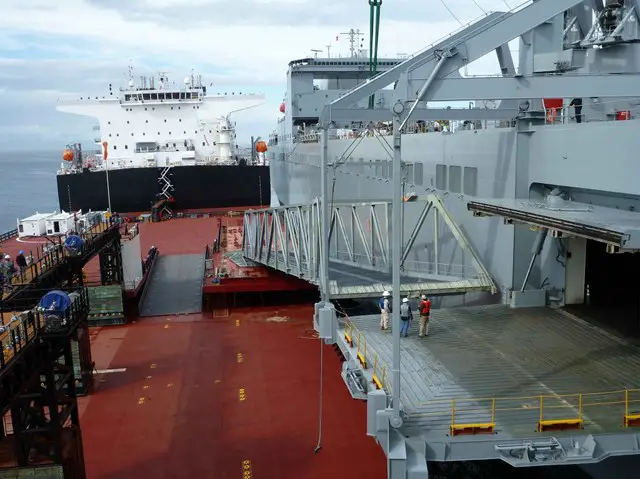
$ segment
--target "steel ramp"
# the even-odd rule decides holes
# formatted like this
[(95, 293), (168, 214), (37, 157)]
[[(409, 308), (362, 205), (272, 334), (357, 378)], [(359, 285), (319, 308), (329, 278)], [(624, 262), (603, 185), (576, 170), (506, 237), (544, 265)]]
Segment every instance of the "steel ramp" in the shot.
[[(462, 294), (472, 292), (496, 292), (496, 285), (462, 230), (448, 212), (439, 197), (432, 195), (422, 197), (412, 195), (405, 197), (404, 237), (401, 261), (401, 294), (412, 296), (424, 293), (431, 295)], [(392, 258), (389, 234), (391, 226), (391, 202), (386, 201), (333, 204), (330, 216), (329, 284), (331, 297), (335, 299), (352, 299), (378, 297), (385, 290), (390, 290)], [(322, 230), (321, 225), (320, 199), (308, 204), (246, 211), (244, 216), (243, 253), (246, 259), (297, 277), (316, 285), (321, 285)]]
[(193, 254), (191, 255), (179, 255), (159, 256), (151, 277), (146, 295), (140, 310), (140, 317), (198, 313), (202, 312), (202, 285), (204, 274), (205, 259), (203, 254)]

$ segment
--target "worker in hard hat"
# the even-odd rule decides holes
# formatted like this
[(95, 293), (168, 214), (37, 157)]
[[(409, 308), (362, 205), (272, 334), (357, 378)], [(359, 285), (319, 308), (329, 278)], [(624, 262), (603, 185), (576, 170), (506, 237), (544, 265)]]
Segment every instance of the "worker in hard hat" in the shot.
[(419, 331), (419, 337), (428, 336), (430, 312), (431, 308), (431, 302), (424, 293), (421, 297), (421, 301), (418, 308), (420, 316)]
[(384, 291), (381, 299), (380, 300), (379, 304), (381, 311), (381, 317), (380, 324), (381, 330), (387, 330), (388, 328), (389, 321), (392, 310), (390, 298), (391, 294), (387, 291)]
[(410, 323), (413, 318), (411, 307), (409, 302), (409, 298), (404, 297), (400, 309), (400, 313), (401, 325), (400, 336), (408, 337), (408, 332)]

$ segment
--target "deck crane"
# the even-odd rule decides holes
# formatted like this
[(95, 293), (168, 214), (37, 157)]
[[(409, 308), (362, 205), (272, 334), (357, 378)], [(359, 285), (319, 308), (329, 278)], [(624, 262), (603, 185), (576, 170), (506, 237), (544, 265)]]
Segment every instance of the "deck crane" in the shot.
[[(368, 0), (370, 8), (370, 40), (369, 57), (370, 77), (374, 77), (377, 72), (378, 50), (378, 38), (380, 19), (380, 8), (383, 0)], [(371, 95), (369, 99), (369, 108), (373, 110), (374, 106), (375, 95)]]

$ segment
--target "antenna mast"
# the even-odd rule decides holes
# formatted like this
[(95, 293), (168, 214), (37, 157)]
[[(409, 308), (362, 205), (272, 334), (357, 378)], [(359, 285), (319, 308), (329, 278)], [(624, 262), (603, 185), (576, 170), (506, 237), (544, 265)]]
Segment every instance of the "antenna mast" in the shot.
[(314, 54), (314, 58), (317, 59), (318, 57), (318, 53), (322, 52), (322, 50), (315, 49), (311, 49), (311, 52), (315, 53)]
[(349, 32), (344, 32), (339, 35), (345, 35), (349, 37), (350, 51), (351, 57), (357, 57), (356, 51), (356, 47), (359, 42), (361, 36), (364, 36), (364, 33), (361, 33), (359, 29), (355, 30), (350, 28)]
[(128, 69), (128, 73), (129, 87), (132, 88), (134, 87), (133, 67), (132, 60), (131, 58), (129, 64)]

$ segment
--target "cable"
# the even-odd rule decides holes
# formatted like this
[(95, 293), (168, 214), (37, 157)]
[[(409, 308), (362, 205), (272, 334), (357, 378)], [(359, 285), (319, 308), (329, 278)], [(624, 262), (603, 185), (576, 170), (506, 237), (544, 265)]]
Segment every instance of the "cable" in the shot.
[(440, 0), (440, 1), (445, 8), (450, 14), (461, 26), (463, 25), (461, 21), (459, 19), (453, 12), (450, 8), (446, 3), (445, 0)]
[(487, 12), (477, 1), (478, 0), (472, 0), (475, 5), (476, 5), (486, 16)]

